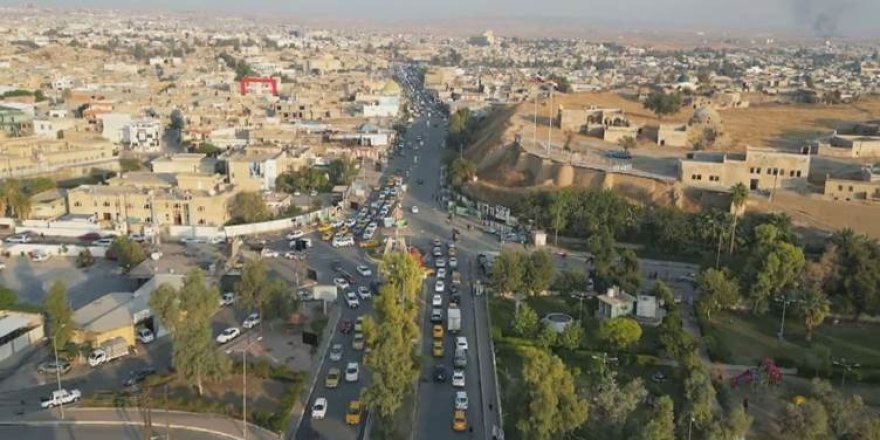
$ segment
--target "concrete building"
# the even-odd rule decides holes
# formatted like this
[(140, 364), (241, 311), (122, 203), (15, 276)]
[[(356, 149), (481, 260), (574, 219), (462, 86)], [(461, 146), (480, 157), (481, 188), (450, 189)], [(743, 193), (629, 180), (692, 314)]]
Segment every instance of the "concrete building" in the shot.
[(122, 143), (130, 150), (138, 152), (156, 152), (161, 150), (162, 125), (158, 120), (150, 118), (146, 118), (131, 121), (123, 127)]
[(75, 120), (71, 119), (50, 118), (46, 119), (36, 119), (33, 121), (34, 133), (35, 136), (51, 139), (61, 139), (65, 130), (72, 129), (75, 125)]
[(554, 122), (561, 130), (590, 135), (599, 137), (610, 143), (617, 143), (624, 137), (636, 137), (640, 131), (638, 126), (630, 122), (622, 109), (600, 108), (596, 106), (592, 106), (577, 108), (566, 108), (560, 105)]
[(25, 112), (11, 107), (0, 105), (0, 133), (4, 133), (7, 137), (23, 137), (33, 135), (33, 117)]
[(880, 157), (880, 136), (854, 135), (844, 135), (835, 133), (826, 139), (818, 141), (818, 155), (823, 156), (853, 158), (876, 158)]
[(39, 220), (55, 220), (67, 214), (67, 208), (66, 191), (61, 189), (53, 189), (34, 194), (31, 198), (31, 211), (28, 219)]
[(113, 143), (119, 145), (123, 144), (125, 138), (124, 129), (131, 123), (132, 119), (129, 114), (119, 113), (112, 113), (107, 112), (95, 116), (98, 123), (101, 136)]
[(607, 290), (605, 294), (597, 295), (598, 307), (596, 311), (596, 317), (600, 319), (611, 319), (623, 316), (629, 316), (633, 314), (636, 301), (634, 297), (625, 292), (617, 286), (613, 286)]
[(826, 179), (824, 189), (824, 196), (832, 200), (855, 201), (880, 202), (880, 165), (865, 166), (857, 178), (833, 178), (829, 176)]
[(658, 129), (656, 142), (659, 146), (682, 147), (686, 147), (688, 144), (688, 126), (685, 124), (660, 124)]
[(0, 310), (0, 362), (4, 361), (17, 353), (19, 353), (40, 342), (45, 338), (44, 319), (42, 314)]
[(215, 173), (217, 159), (210, 158), (203, 154), (191, 153), (185, 153), (183, 154), (176, 154), (157, 158), (150, 162), (151, 169), (153, 173), (185, 173), (206, 174), (211, 175)]
[(20, 178), (63, 173), (68, 176), (77, 176), (92, 172), (94, 168), (112, 170), (118, 169), (118, 153), (115, 146), (101, 139), (65, 140), (52, 140), (34, 137), (0, 140), (0, 178)]
[(801, 154), (785, 152), (769, 149), (748, 147), (746, 153), (693, 152), (688, 154), (686, 160), (681, 158), (679, 180), (687, 186), (726, 191), (736, 184), (741, 183), (751, 190), (769, 190), (779, 188), (793, 188), (805, 184), (809, 174), (811, 157), (808, 149)]

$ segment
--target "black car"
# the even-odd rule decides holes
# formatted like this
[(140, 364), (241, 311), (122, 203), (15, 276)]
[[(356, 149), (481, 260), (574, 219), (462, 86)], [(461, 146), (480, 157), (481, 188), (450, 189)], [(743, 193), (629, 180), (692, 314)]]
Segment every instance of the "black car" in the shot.
[(435, 382), (442, 383), (446, 381), (447, 377), (447, 371), (444, 365), (435, 365), (434, 370), (433, 376)]
[(123, 384), (124, 386), (129, 387), (133, 386), (144, 381), (148, 377), (152, 375), (156, 374), (156, 369), (149, 367), (144, 368), (132, 371), (126, 379)]
[(339, 260), (333, 262), (331, 267), (333, 271), (339, 272), (343, 270), (343, 266), (341, 262), (341, 261), (337, 261)]
[(453, 293), (449, 299), (449, 303), (459, 305), (461, 304), (461, 294), (457, 293)]

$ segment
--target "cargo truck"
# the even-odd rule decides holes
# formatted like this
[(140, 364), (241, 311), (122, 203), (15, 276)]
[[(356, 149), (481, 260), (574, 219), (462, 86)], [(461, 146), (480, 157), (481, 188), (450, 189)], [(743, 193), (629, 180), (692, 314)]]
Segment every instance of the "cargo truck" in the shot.
[(461, 328), (461, 310), (454, 304), (450, 304), (450, 305), (447, 311), (447, 331), (451, 333), (457, 333)]
[(130, 348), (128, 342), (122, 337), (116, 337), (103, 343), (89, 355), (88, 362), (90, 366), (95, 367), (130, 354)]

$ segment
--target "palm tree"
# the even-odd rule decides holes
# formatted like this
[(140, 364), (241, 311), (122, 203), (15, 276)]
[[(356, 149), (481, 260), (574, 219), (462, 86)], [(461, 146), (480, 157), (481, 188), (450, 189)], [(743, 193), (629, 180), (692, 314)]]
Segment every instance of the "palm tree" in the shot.
[(827, 316), (830, 312), (830, 302), (825, 294), (819, 288), (807, 288), (800, 292), (795, 303), (796, 310), (803, 318), (806, 331), (806, 340), (811, 341), (814, 332), (824, 321)]
[(731, 188), (731, 204), (734, 209), (734, 217), (731, 228), (731, 240), (729, 253), (732, 254), (734, 250), (737, 222), (739, 215), (739, 211), (746, 201), (748, 196), (748, 188), (742, 183), (738, 183)]

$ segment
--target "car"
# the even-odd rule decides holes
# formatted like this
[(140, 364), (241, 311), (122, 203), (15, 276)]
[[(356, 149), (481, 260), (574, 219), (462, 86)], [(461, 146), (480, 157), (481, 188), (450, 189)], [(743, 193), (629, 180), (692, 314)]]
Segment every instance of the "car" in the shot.
[(432, 306), (435, 307), (441, 307), (442, 305), (442, 296), (435, 294), (432, 298)]
[(632, 159), (632, 155), (627, 151), (608, 151), (606, 154), (607, 157), (613, 159)]
[(350, 285), (347, 279), (343, 277), (334, 277), (333, 282), (337, 288), (343, 289), (347, 289)]
[(458, 262), (456, 257), (452, 256), (451, 256), (448, 261), (448, 264), (450, 268), (455, 269), (458, 267)]
[(286, 251), (283, 256), (285, 259), (294, 260), (303, 260), (305, 257), (304, 253), (292, 251)]
[(346, 367), (345, 374), (345, 380), (348, 382), (357, 382), (359, 379), (359, 364), (356, 362), (349, 362)]
[(346, 424), (351, 425), (357, 425), (361, 423), (362, 414), (363, 406), (359, 400), (354, 400), (350, 402), (349, 408), (346, 414)]
[(468, 345), (467, 338), (464, 336), (457, 336), (456, 339), (456, 348), (459, 349), (464, 350), (468, 350)]
[(341, 360), (343, 355), (344, 351), (343, 345), (339, 343), (334, 343), (330, 348), (330, 357), (329, 355), (330, 360), (336, 362)]
[(435, 246), (432, 250), (432, 255), (436, 258), (442, 257), (443, 253), (442, 249), (438, 246)]
[(263, 248), (260, 253), (261, 257), (266, 258), (277, 258), (281, 255), (280, 254), (279, 252), (272, 249), (267, 248)]
[(149, 328), (143, 327), (138, 329), (137, 333), (137, 337), (140, 342), (144, 344), (149, 344), (155, 340), (155, 336), (153, 332)]
[(468, 429), (466, 415), (464, 410), (455, 410), (453, 414), (453, 418), (452, 429), (457, 432), (462, 432)]
[(261, 322), (261, 318), (259, 313), (252, 313), (246, 317), (246, 318), (243, 322), (242, 327), (247, 328), (245, 329), (250, 329), (256, 326)]
[(431, 322), (434, 323), (441, 323), (443, 319), (443, 314), (442, 309), (438, 308), (433, 308), (432, 311), (431, 318)]
[(468, 397), (466, 391), (457, 391), (455, 397), (454, 403), (455, 409), (460, 410), (468, 410)]
[(115, 238), (105, 237), (106, 238), (101, 238), (90, 243), (90, 246), (95, 247), (110, 247), (113, 243), (115, 240)]
[(302, 237), (306, 234), (301, 230), (294, 230), (286, 235), (285, 238), (289, 241), (297, 239)]
[(651, 380), (656, 383), (662, 383), (666, 381), (667, 379), (666, 375), (662, 372), (658, 371), (651, 376)]
[(435, 238), (431, 240), (434, 247), (438, 247), (442, 245), (442, 241), (438, 238)]
[(444, 353), (444, 343), (442, 339), (437, 340), (435, 339), (432, 343), (432, 355), (435, 357), (443, 357)]
[(452, 384), (454, 387), (458, 387), (462, 388), (465, 387), (465, 377), (464, 370), (457, 369), (453, 371), (452, 380)]
[(331, 265), (331, 269), (335, 272), (339, 272), (343, 270), (343, 267), (342, 262), (337, 260), (338, 261), (334, 261)]
[(31, 242), (31, 238), (29, 235), (25, 234), (20, 234), (16, 235), (13, 235), (5, 239), (5, 242), (10, 243), (27, 243)]
[(356, 292), (351, 291), (347, 291), (346, 290), (345, 295), (346, 302), (349, 308), (356, 308), (360, 306), (358, 298), (355, 293)]
[(156, 374), (156, 370), (150, 366), (145, 368), (139, 369), (131, 371), (128, 376), (123, 382), (123, 386), (127, 387), (131, 387), (143, 381), (148, 377)]
[(207, 241), (203, 238), (197, 237), (184, 237), (180, 239), (180, 243), (184, 245), (197, 244), (207, 243), (205, 242)]
[(444, 292), (445, 290), (445, 284), (443, 280), (436, 280), (435, 283), (435, 292), (440, 293)]
[(355, 268), (359, 274), (364, 277), (368, 277), (372, 276), (372, 271), (368, 266), (364, 265), (359, 265)]
[(438, 268), (436, 272), (436, 277), (439, 279), (445, 279), (447, 274), (446, 268)]
[(235, 327), (229, 327), (221, 332), (216, 338), (216, 342), (223, 344), (227, 343), (239, 336), (241, 332), (239, 328)]
[(352, 332), (353, 328), (353, 322), (350, 320), (343, 320), (339, 322), (338, 327), (339, 331), (343, 334), (348, 334)]
[(230, 292), (226, 292), (221, 295), (220, 301), (219, 303), (221, 307), (229, 306), (233, 304), (234, 304), (235, 300), (234, 293)]
[(327, 232), (323, 232), (321, 238), (324, 241), (329, 241), (333, 240), (334, 236), (333, 232), (331, 231), (325, 231)]
[(447, 251), (447, 255), (450, 257), (455, 257), (457, 253), (456, 248), (454, 247), (449, 247)]
[(461, 305), (461, 294), (457, 293), (453, 293), (450, 297), (448, 301), (450, 305), (454, 304), (455, 305)]
[(419, 209), (417, 205), (413, 205), (411, 208), (411, 212), (414, 214), (418, 214), (419, 213)]
[(435, 267), (438, 268), (445, 268), (447, 263), (445, 258), (437, 258), (435, 261)]
[(87, 242), (91, 242), (99, 239), (102, 238), (101, 234), (100, 234), (96, 232), (90, 232), (78, 237), (79, 240), (82, 241)]
[(358, 296), (363, 300), (367, 300), (371, 298), (372, 294), (369, 288), (365, 286), (358, 286), (357, 291)]
[(327, 375), (325, 379), (325, 388), (334, 388), (338, 387), (341, 373), (339, 368), (334, 367), (329, 370)]
[(46, 261), (50, 258), (50, 254), (44, 250), (40, 249), (31, 252), (30, 255), (31, 260), (35, 262), (41, 262)]
[(54, 375), (58, 374), (63, 375), (69, 372), (71, 368), (71, 363), (64, 359), (60, 359), (57, 361), (49, 361), (41, 363), (37, 368), (37, 371), (42, 374), (50, 374)]
[(362, 351), (365, 347), (365, 335), (361, 332), (356, 332), (352, 340), (352, 348), (357, 351)]
[(447, 371), (445, 366), (441, 365), (435, 365), (433, 371), (433, 377), (435, 382), (442, 383), (446, 381), (447, 377)]
[(311, 411), (311, 417), (317, 420), (324, 419), (326, 415), (328, 403), (327, 399), (323, 397), (318, 397), (315, 401), (312, 406)]
[(433, 325), (432, 330), (433, 338), (438, 339), (439, 339), (443, 338), (444, 334), (444, 330), (442, 325), (440, 324), (437, 324)]

